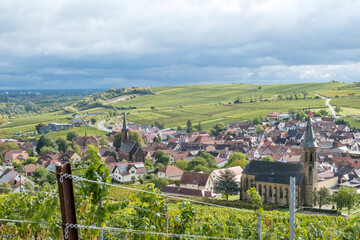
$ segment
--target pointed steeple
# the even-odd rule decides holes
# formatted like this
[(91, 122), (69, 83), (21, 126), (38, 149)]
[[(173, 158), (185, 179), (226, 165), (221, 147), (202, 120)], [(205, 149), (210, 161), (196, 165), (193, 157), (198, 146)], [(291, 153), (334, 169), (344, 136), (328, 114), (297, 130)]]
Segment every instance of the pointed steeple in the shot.
[(307, 148), (313, 148), (317, 147), (317, 145), (315, 141), (313, 130), (311, 122), (311, 117), (309, 113), (308, 118), (307, 125), (304, 140), (302, 147)]
[(127, 131), (126, 117), (125, 111), (123, 114), (124, 115), (123, 118), (123, 126), (122, 130), (125, 131)]

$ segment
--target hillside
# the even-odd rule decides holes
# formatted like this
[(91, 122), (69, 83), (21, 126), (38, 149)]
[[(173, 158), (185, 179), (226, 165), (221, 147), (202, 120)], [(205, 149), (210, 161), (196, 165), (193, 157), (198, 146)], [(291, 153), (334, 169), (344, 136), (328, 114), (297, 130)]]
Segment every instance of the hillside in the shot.
[[(153, 125), (156, 120), (162, 122), (166, 128), (175, 128), (180, 124), (183, 128), (189, 119), (194, 124), (201, 123), (204, 130), (208, 130), (216, 123), (226, 123), (257, 118), (265, 118), (268, 113), (273, 111), (286, 112), (291, 108), (301, 109), (310, 108), (318, 110), (323, 109), (328, 110), (323, 99), (315, 98), (315, 93), (334, 98), (330, 104), (343, 107), (344, 111), (339, 114), (355, 116), (359, 115), (360, 98), (359, 83), (347, 83), (329, 82), (324, 83), (281, 84), (265, 85), (239, 84), (192, 85), (184, 86), (156, 87), (149, 90), (152, 94), (140, 94), (124, 98), (112, 90), (108, 90), (102, 94), (95, 94), (73, 105), (82, 106), (87, 100), (92, 99), (104, 107), (96, 107), (80, 111), (80, 113), (91, 112), (102, 112), (117, 111), (118, 115), (122, 110), (128, 112), (128, 119), (134, 123)], [(9, 119), (13, 123), (0, 127), (11, 135), (17, 133), (34, 132), (36, 124), (42, 122), (71, 122), (71, 114), (66, 114), (62, 111), (58, 111), (39, 115)], [(131, 90), (135, 95), (140, 90)], [(99, 106), (90, 102), (89, 106)], [(239, 103), (235, 104), (236, 99)]]

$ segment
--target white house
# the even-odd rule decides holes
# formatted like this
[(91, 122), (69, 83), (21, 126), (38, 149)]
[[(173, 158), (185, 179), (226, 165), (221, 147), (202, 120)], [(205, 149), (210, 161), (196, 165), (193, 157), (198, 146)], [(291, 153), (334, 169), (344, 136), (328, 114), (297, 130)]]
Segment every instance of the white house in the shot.
[(120, 162), (122, 163), (110, 163), (107, 168), (111, 169), (112, 167), (111, 176), (111, 177), (119, 182), (130, 182), (132, 181), (132, 177), (135, 177), (135, 179), (140, 179), (138, 178), (145, 176), (143, 175), (147, 172), (143, 162), (138, 162), (130, 163), (124, 162), (126, 163)]
[(158, 177), (161, 178), (177, 179), (180, 180), (184, 172), (183, 170), (174, 165), (169, 165), (159, 170), (157, 174)]

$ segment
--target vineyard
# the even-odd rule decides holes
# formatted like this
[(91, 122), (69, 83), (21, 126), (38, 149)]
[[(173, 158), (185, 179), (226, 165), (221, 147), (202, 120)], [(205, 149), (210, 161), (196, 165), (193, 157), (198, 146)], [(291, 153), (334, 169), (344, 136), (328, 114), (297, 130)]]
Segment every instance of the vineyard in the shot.
[[(62, 230), (59, 196), (58, 191), (55, 187), (48, 186), (40, 191), (31, 191), (16, 193), (6, 193), (0, 194), (0, 237), (12, 239), (52, 239), (67, 238), (69, 229), (77, 229), (81, 239), (99, 239), (99, 234), (101, 239), (244, 239), (259, 239), (260, 232), (262, 239), (289, 239), (289, 214), (276, 211), (257, 211), (223, 206), (180, 197), (164, 195), (150, 183), (141, 189), (138, 189), (110, 183), (109, 172), (104, 163), (99, 160), (95, 147), (88, 151), (92, 162), (85, 172), (84, 176), (66, 175), (60, 176), (60, 182), (65, 178), (73, 179), (75, 194), (75, 203), (77, 224), (66, 224), (64, 234)], [(347, 218), (316, 215), (308, 215), (296, 214), (295, 234), (297, 239), (357, 239), (360, 235), (360, 217), (351, 217)], [(124, 200), (113, 200), (109, 195), (109, 187), (118, 189), (118, 194), (124, 193)], [(261, 215), (261, 232), (258, 231), (258, 219)]]

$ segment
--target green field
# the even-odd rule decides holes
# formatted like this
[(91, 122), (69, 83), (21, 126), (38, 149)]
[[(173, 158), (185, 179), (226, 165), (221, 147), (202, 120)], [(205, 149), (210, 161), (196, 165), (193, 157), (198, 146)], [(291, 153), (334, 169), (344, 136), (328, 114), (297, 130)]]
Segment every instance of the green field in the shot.
[[(273, 111), (286, 112), (291, 108), (295, 108), (300, 110), (309, 108), (316, 109), (320, 109), (327, 108), (323, 99), (316, 99), (314, 94), (317, 93), (329, 97), (339, 96), (331, 101), (331, 105), (344, 107), (344, 111), (341, 115), (358, 115), (356, 109), (360, 109), (360, 105), (359, 88), (358, 84), (346, 83), (331, 82), (327, 83), (315, 83), (264, 85), (236, 84), (197, 85), (162, 87), (158, 87), (150, 89), (156, 94), (149, 94), (119, 102), (114, 101), (113, 107), (136, 107), (136, 109), (127, 110), (129, 121), (141, 124), (152, 124), (156, 121), (162, 121), (165, 127), (175, 128), (180, 125), (185, 127), (187, 120), (191, 120), (194, 125), (200, 121), (204, 130), (208, 130), (213, 127), (216, 123), (226, 123), (253, 119), (257, 117), (266, 118), (267, 114)], [(40, 115), (10, 119), (11, 123), (0, 128), (7, 131), (9, 135), (19, 132), (34, 132), (36, 124), (41, 122), (45, 123), (54, 122), (71, 122), (71, 114), (66, 114), (60, 111)], [(107, 112), (112, 110), (105, 108), (94, 108), (79, 112), (82, 114), (88, 112)], [(296, 92), (298, 100), (278, 100), (279, 94), (285, 99)], [(234, 104), (234, 102), (237, 98), (241, 98), (242, 103)], [(303, 91), (307, 93), (304, 100)], [(106, 118), (105, 115), (97, 118)]]
[(360, 109), (360, 97), (345, 97), (341, 98), (335, 98), (331, 100), (331, 104), (335, 106), (338, 106), (350, 108), (355, 108)]
[(56, 132), (49, 133), (45, 134), (55, 139), (59, 138), (60, 137), (64, 137), (66, 138), (67, 133), (71, 131), (73, 131), (77, 132), (79, 136), (85, 136), (85, 132), (87, 136), (101, 136), (106, 134), (107, 132), (99, 130), (94, 127), (87, 126), (85, 127), (81, 127), (73, 128), (57, 132)]

